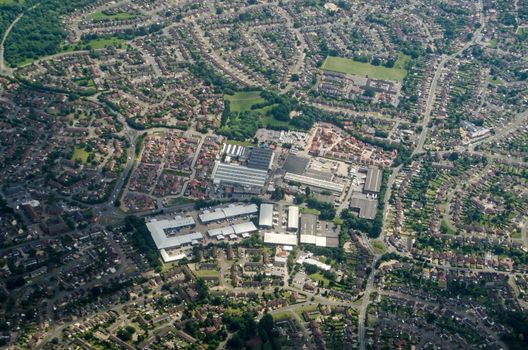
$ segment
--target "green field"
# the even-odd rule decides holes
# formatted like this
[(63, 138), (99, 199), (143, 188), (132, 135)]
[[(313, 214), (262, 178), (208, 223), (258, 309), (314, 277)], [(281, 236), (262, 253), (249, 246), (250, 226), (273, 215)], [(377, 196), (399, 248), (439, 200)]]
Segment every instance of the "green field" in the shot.
[(260, 91), (244, 91), (242, 92), (237, 92), (233, 95), (224, 95), (224, 98), (230, 102), (230, 111), (235, 112), (239, 112), (250, 111), (252, 106), (256, 104), (266, 102), (260, 95)]
[(133, 13), (122, 11), (116, 13), (111, 15), (106, 14), (101, 11), (100, 11), (91, 15), (91, 19), (95, 22), (113, 21), (116, 20), (128, 20), (137, 18), (141, 16), (141, 14), (137, 13)]
[(500, 86), (504, 85), (504, 82), (499, 78), (495, 78), (489, 77), (488, 82), (493, 85)]
[(319, 272), (316, 272), (316, 273), (308, 275), (309, 278), (317, 282), (319, 282), (319, 285), (321, 285), (326, 288), (329, 285), (330, 281), (326, 278)]
[(307, 208), (303, 208), (305, 207), (301, 208), (300, 209), (301, 214), (312, 214), (318, 216), (320, 215), (320, 211), (318, 211), (317, 209)]
[[(80, 51), (80, 50), (101, 49), (108, 47), (119, 47), (127, 42), (125, 40), (115, 37), (106, 37), (104, 38), (99, 38), (68, 45), (62, 46), (60, 51), (56, 54), (71, 52)], [(33, 59), (27, 59), (18, 63), (16, 67), (22, 67), (32, 63), (40, 58), (32, 58)], [(47, 57), (40, 57), (44, 59)]]
[(385, 247), (383, 243), (379, 240), (373, 240), (372, 243), (372, 245), (377, 254), (382, 254), (386, 252)]
[(382, 66), (375, 66), (368, 63), (357, 62), (353, 60), (345, 58), (329, 56), (326, 58), (322, 66), (323, 70), (333, 71), (352, 75), (367, 76), (370, 78), (383, 80), (398, 81), (402, 81), (408, 73), (403, 67), (408, 59), (405, 55), (400, 55), (393, 68), (389, 68)]
[(87, 152), (84, 148), (76, 147), (75, 146), (74, 151), (71, 160), (75, 161), (77, 159), (83, 163), (83, 164), (86, 163), (89, 156), (89, 152)]
[(198, 270), (193, 273), (198, 277), (220, 277), (220, 272), (216, 270)]

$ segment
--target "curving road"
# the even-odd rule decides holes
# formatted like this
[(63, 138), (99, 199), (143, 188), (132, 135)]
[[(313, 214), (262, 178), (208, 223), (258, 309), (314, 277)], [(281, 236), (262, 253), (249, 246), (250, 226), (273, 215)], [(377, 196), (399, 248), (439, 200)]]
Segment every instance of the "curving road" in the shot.
[(0, 45), (0, 75), (5, 75), (11, 77), (13, 76), (13, 69), (10, 68), (5, 65), (4, 54), (4, 46), (5, 42), (11, 31), (16, 24), (24, 15), (25, 14), (20, 14), (9, 26), (6, 30), (2, 38)]

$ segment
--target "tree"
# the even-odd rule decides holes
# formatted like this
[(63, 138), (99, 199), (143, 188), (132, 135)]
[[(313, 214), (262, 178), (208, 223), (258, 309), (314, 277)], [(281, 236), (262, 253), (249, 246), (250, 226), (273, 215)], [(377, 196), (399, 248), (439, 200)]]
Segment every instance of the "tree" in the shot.
[(208, 286), (205, 281), (201, 278), (198, 278), (196, 283), (196, 287), (198, 295), (199, 300), (202, 302), (206, 301), (209, 297), (209, 291)]
[(284, 191), (282, 188), (276, 188), (274, 192), (272, 193), (271, 198), (272, 199), (277, 201), (280, 200), (284, 199), (285, 196)]

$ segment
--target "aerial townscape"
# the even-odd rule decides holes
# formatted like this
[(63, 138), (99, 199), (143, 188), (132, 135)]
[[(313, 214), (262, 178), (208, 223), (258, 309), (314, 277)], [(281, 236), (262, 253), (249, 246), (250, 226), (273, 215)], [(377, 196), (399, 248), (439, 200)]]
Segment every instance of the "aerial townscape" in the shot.
[(0, 349), (19, 350), (309, 349), (408, 350), (465, 349), (528, 350), (528, 0), (0, 0)]

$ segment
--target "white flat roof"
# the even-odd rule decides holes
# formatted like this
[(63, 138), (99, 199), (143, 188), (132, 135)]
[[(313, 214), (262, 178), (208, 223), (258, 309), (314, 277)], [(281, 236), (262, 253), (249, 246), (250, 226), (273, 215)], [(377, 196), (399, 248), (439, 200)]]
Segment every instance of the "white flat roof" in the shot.
[(264, 243), (274, 244), (281, 245), (289, 245), (296, 246), (297, 244), (297, 236), (296, 234), (274, 233), (265, 233), (264, 236)]
[(327, 271), (331, 269), (331, 266), (323, 263), (319, 261), (312, 258), (308, 258), (304, 259), (300, 258), (302, 259), (298, 259), (297, 262), (299, 264), (307, 264), (316, 266), (321, 269)]
[(230, 234), (232, 235), (229, 235), (229, 238), (232, 240), (236, 240), (237, 238), (238, 237), (234, 234)]
[(258, 206), (255, 204), (250, 204), (246, 205), (233, 205), (222, 209), (224, 213), (227, 218), (244, 215), (253, 214), (258, 212)]
[(260, 208), (259, 219), (259, 226), (265, 226), (270, 227), (274, 224), (272, 224), (273, 218), (273, 208), (274, 208), (273, 204), (269, 204), (265, 203), (266, 204), (261, 204)]
[(326, 237), (317, 236), (313, 235), (305, 235), (301, 234), (300, 237), (300, 243), (311, 244), (322, 247), (326, 247)]
[(297, 230), (299, 227), (299, 207), (295, 206), (289, 206), (288, 209), (288, 229), (293, 229)]
[(199, 215), (200, 220), (204, 223), (221, 220), (228, 218), (239, 216), (246, 215), (254, 214), (258, 212), (258, 206), (255, 204), (250, 204), (244, 205), (231, 205), (227, 207), (223, 208), (218, 208), (212, 211), (206, 210), (203, 213)]
[(225, 214), (221, 209), (217, 209), (213, 211), (205, 211), (201, 214), (198, 215), (200, 219), (203, 223), (225, 219)]
[(243, 223), (232, 225), (232, 227), (234, 231), (236, 234), (240, 234), (254, 232), (258, 230), (256, 226), (252, 223), (254, 222), (247, 222)]
[(164, 249), (160, 249), (160, 255), (161, 255), (164, 262), (170, 262), (180, 260), (186, 257), (186, 254), (179, 252), (181, 253), (175, 254), (170, 254)]
[(294, 181), (306, 185), (337, 192), (341, 193), (344, 189), (343, 185), (311, 177), (296, 174), (287, 172), (285, 175), (284, 179), (288, 181)]
[(212, 229), (208, 230), (208, 235), (211, 237), (213, 237), (221, 235), (227, 235), (234, 234), (235, 231), (233, 230), (232, 226), (226, 226), (228, 227), (224, 227)]
[(198, 232), (183, 234), (177, 234), (169, 236), (166, 235), (165, 230), (168, 229), (175, 228), (173, 220), (164, 220), (156, 221), (154, 220), (146, 224), (146, 225), (158, 249), (178, 247), (182, 245), (190, 244), (194, 240), (203, 240), (203, 235)]

